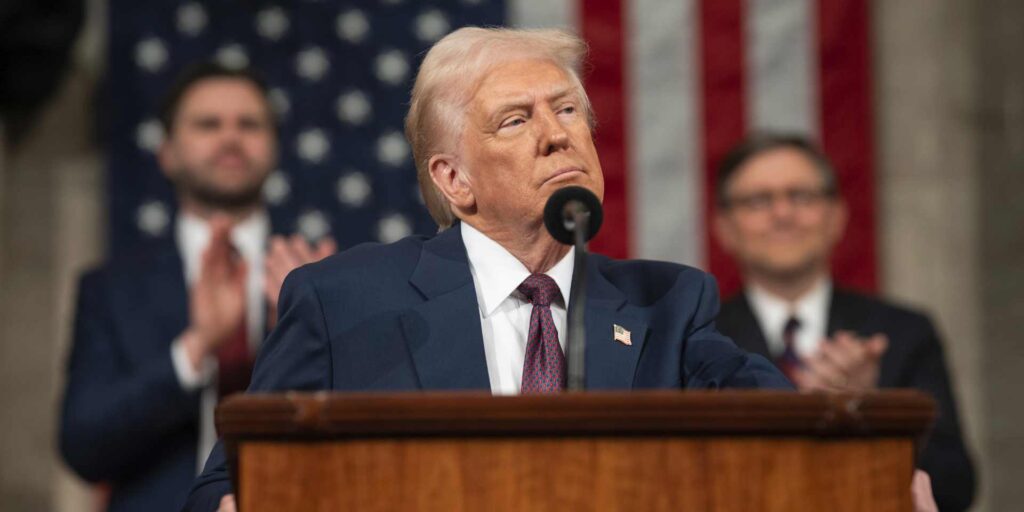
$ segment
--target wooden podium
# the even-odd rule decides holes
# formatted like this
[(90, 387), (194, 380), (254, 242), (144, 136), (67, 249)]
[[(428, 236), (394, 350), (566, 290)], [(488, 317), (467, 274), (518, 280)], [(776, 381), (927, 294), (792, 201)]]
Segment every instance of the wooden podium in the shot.
[(476, 393), (324, 394), (242, 395), (227, 399), (217, 410), (217, 425), (225, 441), (241, 511), (743, 511), (908, 511), (915, 446), (934, 416), (933, 400), (915, 391), (890, 391), (864, 395), (833, 395), (774, 392), (695, 392), (647, 391), (502, 397)]

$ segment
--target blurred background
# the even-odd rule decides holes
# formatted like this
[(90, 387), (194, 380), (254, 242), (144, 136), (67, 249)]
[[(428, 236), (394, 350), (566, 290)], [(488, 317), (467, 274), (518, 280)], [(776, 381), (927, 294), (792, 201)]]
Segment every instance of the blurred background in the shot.
[(1024, 192), (1024, 3), (1014, 1), (924, 0), (639, 0), (255, 1), (5, 0), (0, 7), (0, 437), (0, 510), (94, 510), (94, 494), (64, 468), (56, 452), (56, 422), (78, 273), (143, 238), (165, 236), (174, 212), (171, 186), (160, 176), (153, 153), (162, 139), (156, 103), (177, 72), (195, 60), (213, 58), (229, 66), (253, 66), (267, 78), (280, 123), (280, 167), (267, 182), (263, 194), (277, 220), (314, 239), (330, 232), (343, 249), (364, 241), (386, 241), (435, 230), (420, 198), (402, 126), (410, 85), (423, 52), (446, 33), (464, 24), (570, 28), (588, 39), (592, 54), (585, 78), (598, 120), (597, 142), (608, 184), (605, 226), (592, 249), (617, 257), (655, 258), (696, 265), (716, 273), (725, 296), (739, 289), (736, 268), (707, 233), (711, 175), (725, 150), (752, 129), (771, 128), (803, 132), (818, 140), (835, 163), (853, 219), (833, 264), (837, 282), (930, 310), (941, 331), (969, 445), (977, 462), (980, 485), (974, 510), (1009, 511), (1024, 503), (1024, 408), (1017, 393), (1024, 388), (1024, 349), (1018, 327), (1024, 325), (1024, 203), (1016, 199)]

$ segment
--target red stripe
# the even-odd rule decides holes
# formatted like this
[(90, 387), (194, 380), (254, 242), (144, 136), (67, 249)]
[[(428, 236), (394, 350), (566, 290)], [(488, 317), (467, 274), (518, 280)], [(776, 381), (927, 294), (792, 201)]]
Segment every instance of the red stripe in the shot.
[(705, 174), (704, 213), (708, 235), (707, 268), (717, 277), (722, 295), (727, 296), (740, 288), (740, 276), (737, 266), (711, 235), (715, 176), (715, 171), (720, 160), (730, 148), (744, 136), (746, 128), (745, 99), (745, 46), (742, 0), (704, 0), (699, 3), (700, 17), (700, 41), (703, 143), (703, 155)]
[(590, 72), (585, 74), (586, 88), (594, 109), (598, 123), (595, 140), (599, 153), (605, 180), (604, 221), (600, 234), (590, 243), (590, 250), (616, 258), (628, 258), (631, 245), (631, 232), (629, 224), (629, 182), (627, 168), (626, 124), (628, 119), (624, 70), (628, 69), (623, 22), (624, 18), (622, 1), (579, 0), (578, 9), (582, 35), (590, 46)]
[(835, 165), (843, 194), (850, 207), (850, 221), (844, 238), (833, 253), (833, 273), (838, 284), (871, 291), (876, 288), (877, 276), (873, 126), (870, 67), (869, 17), (867, 0), (818, 0), (818, 38), (820, 61), (821, 132), (823, 148)]

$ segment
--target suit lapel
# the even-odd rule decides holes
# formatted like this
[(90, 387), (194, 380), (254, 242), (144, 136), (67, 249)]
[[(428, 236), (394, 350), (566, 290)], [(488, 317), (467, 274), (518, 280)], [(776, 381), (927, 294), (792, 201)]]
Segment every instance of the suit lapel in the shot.
[(842, 291), (833, 289), (829, 310), (827, 326), (827, 334), (830, 340), (835, 332), (840, 330), (860, 332), (864, 326), (867, 314), (867, 311), (863, 308), (858, 306), (858, 304)]
[(172, 341), (184, 331), (188, 323), (188, 302), (181, 262), (175, 246), (167, 240), (153, 242), (138, 250), (119, 271), (111, 288), (112, 308), (119, 313), (116, 320), (124, 331), (125, 349), (134, 359), (143, 360), (150, 358), (153, 351), (166, 350)]
[[(632, 389), (640, 355), (647, 337), (648, 325), (647, 319), (629, 306), (624, 295), (601, 274), (597, 258), (589, 257), (587, 263), (586, 309), (584, 314), (586, 329), (585, 368), (585, 380), (587, 389)], [(614, 333), (615, 325), (629, 332), (631, 346), (616, 340)]]
[(147, 276), (147, 295), (153, 305), (157, 323), (162, 339), (174, 339), (188, 327), (188, 310), (189, 300), (185, 280), (183, 266), (177, 246), (173, 243), (165, 243), (155, 254), (155, 267)]
[[(421, 387), (425, 389), (489, 389), (490, 384), (483, 345), (478, 303), (460, 230), (456, 225), (423, 244), (421, 256), (409, 282), (428, 300), (404, 313), (401, 319), (403, 330)], [(624, 295), (601, 274), (596, 258), (590, 257), (587, 262), (588, 266), (585, 319), (587, 332), (586, 359), (586, 384), (588, 389), (632, 389), (637, 364), (647, 337), (648, 323), (642, 314), (628, 305)], [(613, 328), (617, 325), (630, 332), (631, 346), (614, 340)]]
[(737, 318), (734, 326), (736, 330), (734, 342), (746, 351), (759, 354), (772, 361), (773, 357), (770, 352), (765, 334), (761, 330), (760, 324), (754, 314), (745, 293), (741, 292), (735, 299), (736, 309), (734, 314)]
[(478, 303), (465, 249), (458, 223), (423, 244), (419, 261), (409, 282), (427, 298), (425, 302), (411, 309), (401, 316), (403, 330), (421, 387), (425, 389), (490, 389), (490, 384), (484, 350)]

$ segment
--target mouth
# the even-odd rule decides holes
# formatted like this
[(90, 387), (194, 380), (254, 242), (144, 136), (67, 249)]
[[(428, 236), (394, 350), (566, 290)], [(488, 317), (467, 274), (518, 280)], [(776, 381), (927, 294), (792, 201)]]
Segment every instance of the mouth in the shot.
[(214, 160), (215, 165), (219, 167), (233, 169), (242, 168), (247, 166), (247, 159), (239, 155), (231, 154), (229, 155), (224, 155), (219, 157)]
[(544, 181), (547, 183), (554, 183), (572, 180), (584, 174), (583, 168), (572, 166), (558, 169)]

